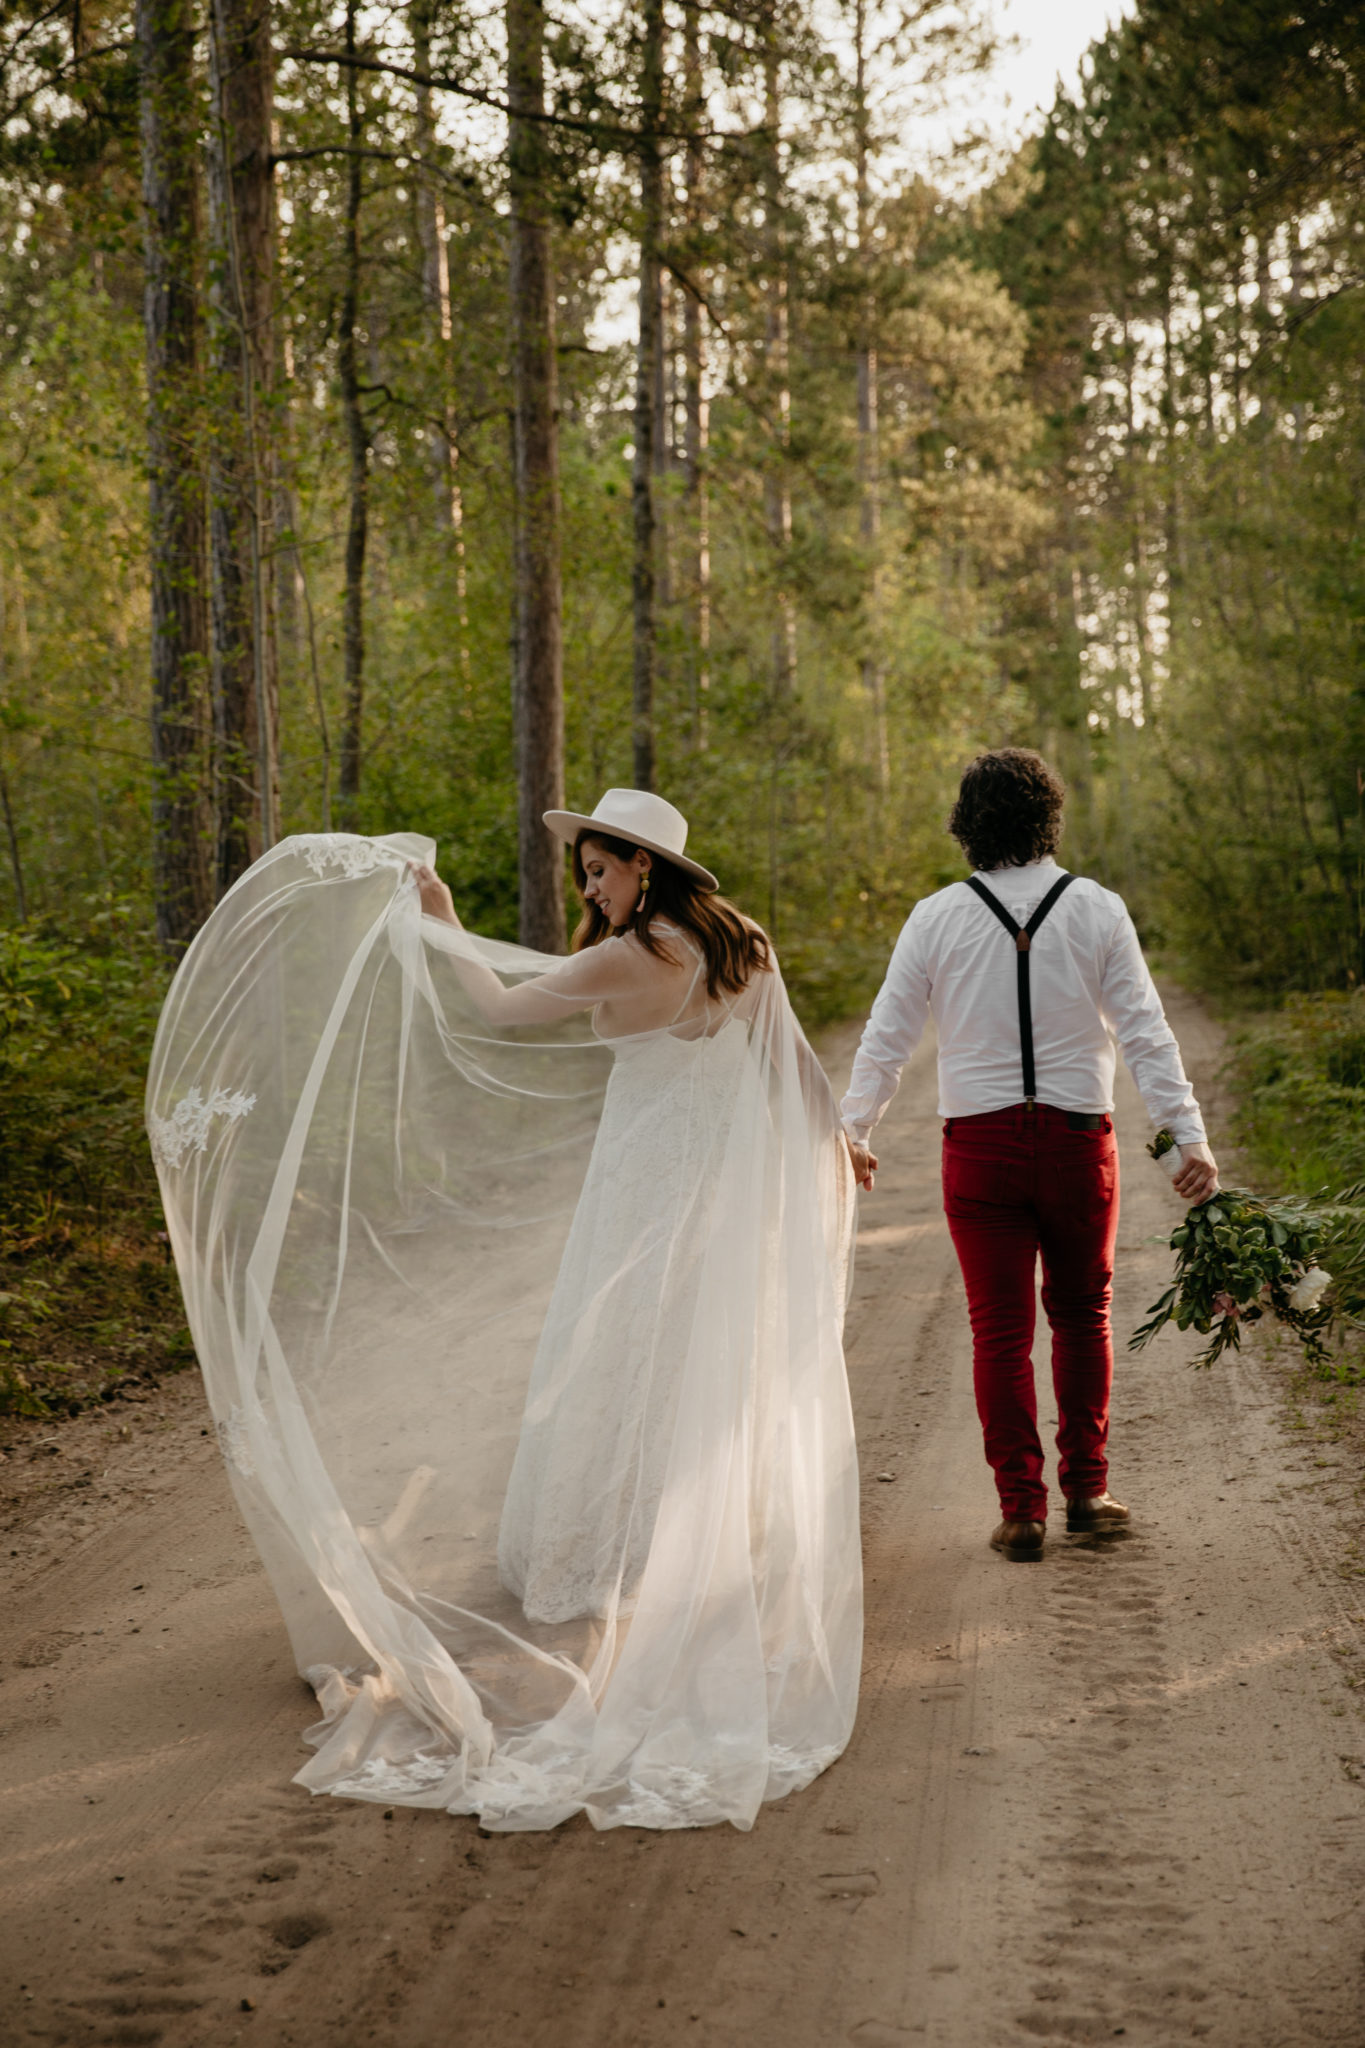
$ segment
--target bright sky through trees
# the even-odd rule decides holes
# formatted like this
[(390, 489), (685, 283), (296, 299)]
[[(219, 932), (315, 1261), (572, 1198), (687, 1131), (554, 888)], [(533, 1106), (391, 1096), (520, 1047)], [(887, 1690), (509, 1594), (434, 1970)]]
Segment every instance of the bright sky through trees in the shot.
[[(1073, 89), (1085, 50), (1132, 11), (1132, 0), (1000, 0), (993, 17), (1003, 47), (987, 73), (972, 72), (941, 89), (938, 105), (921, 105), (899, 151), (891, 152), (903, 168), (917, 171), (942, 187), (962, 195), (990, 181), (1025, 136), (1039, 131), (1060, 84)], [(603, 291), (591, 330), (594, 346), (622, 344), (634, 329), (636, 289), (632, 252), (627, 246), (616, 252), (620, 272)], [(489, 142), (494, 149), (501, 147), (500, 131)], [(461, 107), (459, 118), (466, 121), (470, 110)]]
[[(989, 74), (965, 77), (953, 91), (949, 108), (924, 122), (925, 147), (943, 153), (971, 132), (985, 130), (1000, 148), (1014, 148), (1026, 133), (1036, 132), (1055, 97), (1058, 82), (1071, 89), (1086, 49), (1132, 10), (1130, 0), (1001, 0), (994, 19), (1005, 46)], [(996, 164), (976, 156), (962, 181), (967, 187), (979, 182)]]

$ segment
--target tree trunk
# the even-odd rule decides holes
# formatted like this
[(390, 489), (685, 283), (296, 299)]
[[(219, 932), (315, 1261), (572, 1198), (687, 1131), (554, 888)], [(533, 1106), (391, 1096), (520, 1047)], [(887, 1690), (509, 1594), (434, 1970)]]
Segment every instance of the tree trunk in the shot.
[[(673, 428), (673, 375), (674, 365), (670, 319), (672, 294), (662, 260), (658, 263), (658, 295), (656, 306), (653, 393), (652, 467), (656, 534), (656, 604), (664, 612), (673, 602), (670, 505), (667, 483), (675, 455)], [(664, 223), (661, 217), (660, 234), (662, 243)]]
[(663, 205), (663, 166), (659, 130), (661, 126), (665, 27), (663, 0), (644, 0), (642, 65), (640, 95), (640, 200), (641, 216), (632, 495), (633, 525), (633, 772), (635, 787), (652, 791), (655, 780), (654, 690), (657, 670), (655, 464), (656, 428), (656, 391), (661, 371), (660, 249)]
[(775, 9), (769, 4), (764, 13), (764, 123), (765, 127), (764, 230), (767, 280), (766, 359), (773, 419), (773, 438), (765, 481), (765, 515), (774, 566), (775, 594), (772, 647), (774, 695), (779, 701), (793, 694), (796, 678), (796, 624), (788, 568), (792, 528), (792, 508), (786, 457), (790, 439), (789, 322), (784, 240), (781, 226), (780, 107), (780, 66)]
[[(208, 914), (212, 900), (205, 787), (205, 696), (208, 662), (208, 612), (205, 595), (206, 506), (199, 429), (200, 377), (197, 301), (203, 227), (197, 175), (198, 115), (194, 76), (195, 13), (188, 0), (138, 0), (136, 24), (140, 69), (140, 112), (145, 264), (144, 308), (148, 394), (153, 800), (153, 874), (158, 941), (173, 954), (183, 950)], [(6, 818), (23, 909), (15, 840), (6, 791)]]
[(29, 912), (17, 831), (11, 800), (8, 779), (3, 767), (0, 765), (0, 810), (3, 814), (19, 919), (21, 925), (28, 922)]
[[(298, 542), (298, 500), (295, 488), (294, 434), (295, 390), (295, 361), (292, 335), (286, 318), (277, 322), (276, 399), (272, 440), (274, 477), (275, 587), (282, 688), (297, 680), (302, 672), (305, 604), (303, 564)], [(282, 227), (279, 254), (284, 253)]]
[(562, 807), (564, 747), (555, 300), (547, 189), (552, 168), (543, 121), (545, 16), (542, 0), (507, 0), (509, 135), (509, 190), (511, 206), (510, 290), (513, 372), (516, 629), (515, 634), (514, 709), (518, 781), (520, 934), (523, 943), (551, 953), (564, 950), (563, 855), (541, 820), (544, 810)]
[(1146, 462), (1140, 449), (1136, 406), (1137, 342), (1125, 312), (1124, 321), (1125, 455), (1128, 488), (1132, 574), (1130, 602), (1136, 665), (1127, 671), (1128, 706), (1125, 713), (1116, 703), (1116, 715), (1130, 720), (1136, 728), (1144, 722), (1152, 695), (1152, 656), (1149, 606), (1148, 549), (1145, 495)]
[[(362, 270), (360, 236), (363, 119), (357, 70), (351, 64), (346, 71), (349, 154), (344, 234), (345, 269), (339, 328), (338, 368), (349, 458), (349, 493), (343, 619), (344, 707), (338, 794), (343, 828), (357, 830), (361, 778), (365, 675), (364, 592), (369, 500), (368, 438), (361, 401), (357, 341)], [(345, 33), (347, 55), (356, 55), (356, 0), (348, 0)]]
[[(436, 133), (431, 90), (425, 86), (417, 88), (417, 138), (420, 169), (417, 190), (417, 218), (423, 258), (423, 298), (433, 350), (439, 366), (438, 417), (428, 432), (439, 529), (451, 539), (457, 622), (457, 651), (462, 681), (467, 689), (471, 671), (467, 595), (467, 580), (457, 417), (451, 388), (453, 328), (444, 206), (435, 172)], [(429, 76), (431, 68), (431, 0), (417, 0), (412, 12), (415, 70)]]
[[(880, 482), (875, 304), (870, 288), (864, 292), (860, 306), (857, 359), (858, 469), (860, 509), (860, 536), (867, 564), (866, 646), (862, 663), (863, 686), (872, 711), (874, 754), (878, 786), (884, 794), (890, 785), (889, 748), (881, 648), (880, 565)], [(858, 263), (866, 274), (870, 264), (868, 150), (869, 128), (866, 71), (866, 0), (855, 0), (855, 225)]]
[[(1169, 671), (1183, 630), (1183, 530), (1180, 487), (1180, 413), (1173, 330), (1174, 300), (1172, 271), (1166, 271), (1162, 303), (1162, 391), (1161, 403), (1165, 465), (1164, 494), (1164, 544), (1166, 599), (1167, 662)], [(1147, 705), (1148, 718), (1154, 720), (1157, 707), (1154, 700)]]
[[(4, 761), (0, 757), (0, 814), (3, 818), (19, 922), (27, 924), (30, 912), (17, 826), (12, 803), (9, 780)], [(7, 656), (8, 623), (3, 565), (0, 563), (0, 714), (4, 710), (10, 695)], [(20, 677), (20, 694), (25, 694), (25, 677)]]
[[(705, 387), (706, 363), (702, 302), (695, 292), (686, 290), (683, 302), (683, 331), (686, 499), (691, 550), (690, 579), (693, 744), (699, 752), (707, 750), (710, 635), (709, 479), (707, 469), (709, 446), (709, 403)], [(688, 133), (684, 163), (690, 274), (701, 224), (703, 156), (698, 138), (704, 113), (698, 5), (687, 4), (684, 17), (684, 95)]]
[(209, 50), (212, 118), (208, 156), (212, 255), (210, 300), (214, 382), (210, 477), (211, 622), (217, 834), (217, 883), (220, 894), (278, 835), (278, 683), (274, 632), (272, 483), (268, 433), (273, 370), (275, 203), (272, 156), (273, 76), (269, 0), (211, 0)]

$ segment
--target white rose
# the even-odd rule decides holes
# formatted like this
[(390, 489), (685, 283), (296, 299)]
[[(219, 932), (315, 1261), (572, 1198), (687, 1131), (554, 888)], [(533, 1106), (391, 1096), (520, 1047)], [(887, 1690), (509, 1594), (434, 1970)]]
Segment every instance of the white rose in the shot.
[(1331, 1275), (1315, 1264), (1303, 1273), (1296, 1283), (1289, 1296), (1289, 1305), (1292, 1310), (1300, 1312), (1310, 1312), (1316, 1308), (1323, 1294), (1331, 1281)]

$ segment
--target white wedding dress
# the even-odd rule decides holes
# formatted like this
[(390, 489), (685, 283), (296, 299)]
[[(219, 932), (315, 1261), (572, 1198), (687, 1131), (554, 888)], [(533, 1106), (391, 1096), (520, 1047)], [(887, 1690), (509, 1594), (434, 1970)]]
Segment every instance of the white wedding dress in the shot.
[(699, 1042), (662, 1030), (605, 1040), (615, 1056), (596, 1140), (537, 1352), (502, 1522), (499, 1550), (500, 1574), (532, 1620), (559, 1621), (582, 1615), (607, 1616), (615, 1600), (632, 1600), (653, 1538), (709, 1236), (715, 1226), (726, 1141), (741, 1090), (754, 1085), (744, 1021), (733, 1014)]
[(733, 998), (711, 999), (694, 942), (656, 920), (671, 957), (661, 962), (628, 937), (559, 961), (423, 919), (407, 861), (432, 855), (428, 841), (323, 835), (283, 842), (240, 880), (187, 953), (168, 998), (149, 1075), (148, 1122), (192, 1328), (233, 1486), (273, 1578), (298, 1659), (324, 1707), (300, 1781), (318, 1791), (478, 1813), (489, 1828), (547, 1827), (581, 1809), (598, 1825), (751, 1824), (761, 1802), (806, 1784), (846, 1743), (856, 1702), (861, 1620), (856, 1471), (840, 1336), (851, 1222), (851, 1180), (828, 1086), (801, 1035), (774, 967)]

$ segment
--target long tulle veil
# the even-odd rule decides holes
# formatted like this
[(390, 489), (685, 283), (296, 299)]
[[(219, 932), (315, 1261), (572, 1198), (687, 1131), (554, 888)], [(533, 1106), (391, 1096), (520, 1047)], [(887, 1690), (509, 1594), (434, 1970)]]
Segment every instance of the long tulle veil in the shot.
[[(545, 1828), (583, 1808), (596, 1825), (751, 1824), (760, 1802), (806, 1783), (844, 1747), (855, 1710), (861, 1622), (856, 1473), (840, 1336), (851, 1224), (851, 1183), (829, 1090), (802, 1037), (776, 971), (756, 978), (744, 1012), (744, 1082), (727, 1111), (680, 1386), (670, 1414), (666, 1480), (642, 1570), (599, 1612), (555, 1623), (532, 1622), (498, 1575), (498, 1531), (534, 1357), (598, 1127), (613, 1056), (581, 1013), (549, 1026), (499, 1030), (482, 1021), (445, 953), (482, 961), (508, 982), (553, 968), (554, 960), (424, 920), (407, 863), (434, 855), (427, 839), (326, 834), (288, 839), (257, 862), (219, 905), (179, 966), (158, 1030), (147, 1089), (148, 1126), (193, 1337), (232, 1486), (272, 1579), (296, 1655), (324, 1710), (298, 1781), (318, 1791), (478, 1813), (488, 1828)], [(677, 1057), (707, 1059), (704, 1034)]]

